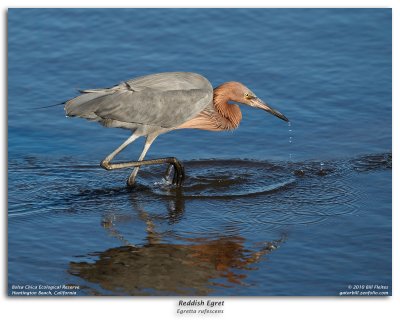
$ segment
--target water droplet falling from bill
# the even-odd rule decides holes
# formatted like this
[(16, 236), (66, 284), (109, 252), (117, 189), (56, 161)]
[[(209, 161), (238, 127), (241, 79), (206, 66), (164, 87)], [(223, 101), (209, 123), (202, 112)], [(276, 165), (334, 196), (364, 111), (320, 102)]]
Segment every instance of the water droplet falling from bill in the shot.
[[(289, 138), (290, 149), (291, 149), (291, 145), (293, 141), (292, 130), (291, 122), (289, 120), (288, 124), (288, 128)], [(292, 162), (293, 158), (292, 160), (293, 156), (291, 152), (289, 154), (289, 162)]]

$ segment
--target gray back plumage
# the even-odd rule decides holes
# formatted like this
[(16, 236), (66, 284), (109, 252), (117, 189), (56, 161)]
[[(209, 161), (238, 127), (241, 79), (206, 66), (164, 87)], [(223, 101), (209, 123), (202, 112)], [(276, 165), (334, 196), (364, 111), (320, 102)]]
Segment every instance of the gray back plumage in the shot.
[(133, 129), (150, 126), (162, 129), (172, 129), (191, 119), (208, 106), (212, 106), (213, 94), (213, 89), (209, 81), (199, 74), (183, 72), (169, 72), (144, 76), (132, 79), (110, 88), (82, 90), (80, 95), (66, 102), (65, 109), (67, 116), (76, 116), (99, 122), (106, 126)]

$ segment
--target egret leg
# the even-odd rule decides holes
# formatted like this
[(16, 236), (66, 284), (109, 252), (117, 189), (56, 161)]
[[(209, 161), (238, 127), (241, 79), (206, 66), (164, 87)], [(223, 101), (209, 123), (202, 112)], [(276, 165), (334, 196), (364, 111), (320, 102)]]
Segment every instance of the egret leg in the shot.
[(115, 156), (123, 150), (128, 145), (134, 141), (140, 136), (134, 134), (125, 141), (125, 142), (102, 161), (100, 166), (107, 170), (113, 170), (127, 168), (136, 167), (131, 174), (128, 179), (127, 183), (129, 186), (133, 186), (138, 171), (140, 166), (144, 165), (161, 164), (168, 164), (174, 167), (174, 177), (172, 183), (178, 186), (182, 185), (185, 175), (183, 166), (176, 158), (172, 157), (149, 160), (143, 160), (146, 154), (152, 143), (158, 135), (150, 135), (147, 137), (145, 145), (141, 154), (138, 161), (134, 161), (117, 163), (111, 163)]
[[(181, 186), (184, 180), (185, 176), (184, 168), (182, 164), (179, 160), (174, 157), (167, 157), (169, 158), (164, 158), (148, 160), (137, 161), (122, 163), (118, 163), (114, 165), (124, 165), (118, 168), (135, 167), (139, 167), (143, 165), (166, 164), (172, 165), (174, 168), (174, 177), (172, 183), (178, 185), (176, 186)], [(134, 170), (130, 176), (127, 182), (128, 186), (134, 186), (134, 180), (138, 171)]]
[[(127, 162), (119, 163), (109, 163), (106, 169), (111, 170), (127, 168), (134, 167), (139, 167), (143, 165), (165, 164), (169, 164), (173, 166), (175, 170), (173, 179), (172, 183), (178, 185), (176, 186), (181, 186), (185, 177), (184, 169), (183, 165), (179, 161), (179, 160), (173, 157), (167, 157), (169, 158), (164, 158), (148, 160), (136, 161)], [(128, 186), (134, 186), (134, 180), (128, 178), (127, 182)], [(131, 174), (135, 174), (134, 170)]]
[[(155, 135), (148, 135), (146, 139), (145, 144), (143, 148), (142, 152), (137, 161), (138, 162), (142, 161), (143, 160), (151, 145), (154, 141), (157, 136)], [(138, 172), (140, 168), (140, 166), (136, 166), (128, 178), (127, 183), (129, 186), (133, 186)]]
[(114, 158), (114, 157), (127, 147), (127, 146), (138, 138), (140, 137), (140, 136), (133, 134), (131, 136), (116, 149), (103, 160), (101, 161), (100, 166), (107, 170), (113, 170), (112, 164), (110, 163)]

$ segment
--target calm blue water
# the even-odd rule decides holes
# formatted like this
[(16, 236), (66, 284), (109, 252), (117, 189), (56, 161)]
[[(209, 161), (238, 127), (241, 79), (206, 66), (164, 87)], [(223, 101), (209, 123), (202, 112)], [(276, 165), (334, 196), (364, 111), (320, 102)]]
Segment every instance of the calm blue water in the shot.
[[(336, 295), (355, 284), (388, 285), (391, 292), (391, 11), (387, 9), (364, 9), (116, 10), (74, 10), (13, 10), (8, 11), (8, 149), (9, 155), (8, 224), (9, 294), (14, 284), (80, 285), (79, 295)], [(240, 81), (291, 120), (291, 126), (268, 114), (242, 106), (243, 120), (238, 130), (224, 133), (183, 130), (159, 136), (146, 158), (175, 156), (184, 162), (188, 178), (180, 191), (162, 183), (163, 167), (144, 168), (139, 174), (136, 190), (127, 190), (124, 184), (130, 170), (107, 172), (98, 166), (99, 162), (128, 137), (129, 132), (121, 129), (109, 129), (85, 120), (65, 117), (62, 107), (41, 108), (73, 97), (78, 89), (106, 87), (137, 76), (166, 71), (189, 71), (201, 73), (216, 86), (225, 81)], [(142, 140), (122, 152), (120, 159), (133, 160), (139, 155)]]

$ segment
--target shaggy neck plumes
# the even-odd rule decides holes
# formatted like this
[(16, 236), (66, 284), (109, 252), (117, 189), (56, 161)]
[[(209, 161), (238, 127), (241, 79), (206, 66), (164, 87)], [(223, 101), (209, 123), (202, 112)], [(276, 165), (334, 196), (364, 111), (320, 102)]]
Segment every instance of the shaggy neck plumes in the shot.
[(214, 89), (213, 94), (213, 105), (206, 108), (193, 118), (184, 123), (177, 128), (181, 129), (188, 128), (215, 131), (233, 130), (237, 128), (242, 118), (242, 114), (238, 105), (228, 103), (229, 100), (235, 100), (234, 97), (240, 96), (237, 92), (238, 83), (228, 82)]
[(224, 84), (214, 89), (213, 98), (214, 107), (218, 114), (224, 118), (225, 126), (227, 127), (222, 130), (232, 130), (237, 128), (242, 118), (242, 114), (238, 105), (228, 103), (231, 98), (230, 94), (234, 89), (235, 83), (229, 82)]

